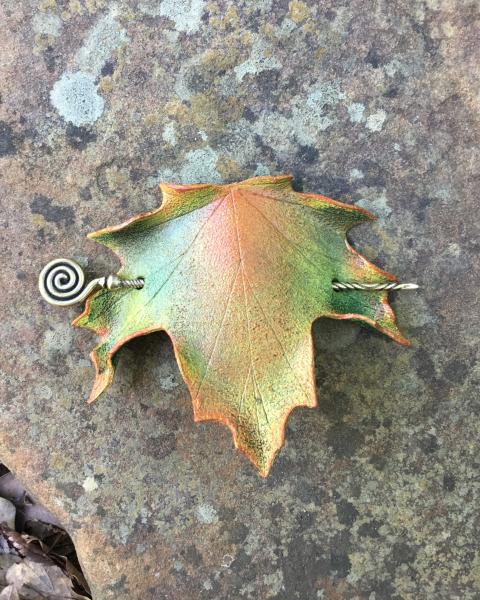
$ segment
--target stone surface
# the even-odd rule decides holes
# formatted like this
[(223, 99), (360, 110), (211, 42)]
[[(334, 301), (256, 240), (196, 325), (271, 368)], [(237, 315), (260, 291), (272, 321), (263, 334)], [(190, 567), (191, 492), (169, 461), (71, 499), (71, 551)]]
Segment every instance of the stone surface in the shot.
[[(478, 537), (479, 246), (478, 204), (479, 144), (478, 3), (448, 0), (360, 2), (269, 1), (228, 3), (217, 0), (144, 0), (109, 3), (102, 0), (1, 1), (0, 8), (0, 163), (2, 288), (0, 458), (60, 519), (73, 536), (96, 599), (374, 599), (475, 599), (480, 595), (480, 553)], [(55, 256), (77, 257), (96, 275), (116, 268), (112, 255), (84, 238), (87, 231), (122, 220), (159, 204), (158, 181), (231, 181), (256, 174), (277, 174), (293, 171), (298, 189), (319, 192), (372, 209), (381, 219), (354, 232), (354, 241), (368, 257), (407, 280), (418, 281), (423, 290), (398, 296), (395, 304), (403, 330), (415, 345), (408, 350), (381, 336), (348, 323), (320, 321), (315, 326), (319, 408), (296, 410), (289, 422), (286, 445), (265, 481), (232, 446), (230, 432), (218, 424), (193, 424), (190, 400), (177, 369), (167, 335), (158, 334), (134, 341), (124, 349), (114, 387), (96, 405), (85, 405), (94, 375), (87, 356), (96, 340), (68, 325), (79, 309), (56, 309), (41, 302), (35, 283), (42, 265)]]

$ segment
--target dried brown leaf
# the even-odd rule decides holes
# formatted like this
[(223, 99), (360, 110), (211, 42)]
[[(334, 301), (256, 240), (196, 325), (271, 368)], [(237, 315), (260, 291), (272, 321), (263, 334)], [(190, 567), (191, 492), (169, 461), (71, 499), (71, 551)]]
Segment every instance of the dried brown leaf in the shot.
[(21, 600), (21, 599), (14, 585), (10, 585), (6, 587), (0, 592), (0, 600)]
[(46, 598), (50, 600), (79, 600), (87, 598), (73, 591), (71, 581), (58, 566), (51, 564), (49, 565), (26, 558), (20, 563), (12, 566), (8, 571), (6, 577), (8, 583), (15, 588), (22, 599), (29, 600), (42, 600)]

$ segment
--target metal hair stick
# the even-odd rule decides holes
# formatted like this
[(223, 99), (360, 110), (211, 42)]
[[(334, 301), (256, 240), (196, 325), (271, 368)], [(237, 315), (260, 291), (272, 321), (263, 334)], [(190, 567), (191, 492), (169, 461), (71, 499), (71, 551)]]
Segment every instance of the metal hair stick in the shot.
[[(39, 289), (43, 298), (52, 305), (67, 306), (82, 302), (92, 293), (103, 288), (110, 290), (129, 288), (140, 289), (144, 286), (144, 278), (126, 279), (121, 279), (115, 275), (110, 275), (94, 279), (85, 286), (85, 276), (81, 267), (75, 261), (63, 258), (51, 260), (43, 269), (39, 276)], [(413, 290), (418, 288), (418, 284), (389, 282), (385, 283), (366, 283), (333, 281), (332, 288), (336, 291), (349, 291), (354, 290), (377, 291)]]

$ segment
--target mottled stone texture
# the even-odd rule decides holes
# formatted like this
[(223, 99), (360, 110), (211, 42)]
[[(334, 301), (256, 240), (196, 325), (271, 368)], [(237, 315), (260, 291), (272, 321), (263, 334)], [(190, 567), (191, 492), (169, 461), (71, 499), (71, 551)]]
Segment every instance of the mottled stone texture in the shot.
[[(103, 0), (2, 0), (0, 7), (0, 95), (1, 284), (2, 288), (0, 458), (62, 521), (73, 536), (96, 599), (219, 600), (230, 598), (286, 600), (335, 599), (474, 599), (480, 596), (479, 501), (479, 221), (478, 216), (479, 138), (479, 3), (449, 0), (313, 1), (134, 0), (109, 3)], [(115, 386), (96, 405), (85, 405), (94, 375), (88, 357), (95, 337), (68, 325), (79, 309), (55, 309), (40, 301), (36, 278), (45, 261), (61, 255), (87, 261), (90, 273), (102, 274), (117, 266), (109, 252), (84, 238), (87, 232), (159, 205), (158, 181), (230, 181), (256, 174), (278, 174), (292, 171), (298, 188), (321, 193), (374, 210), (380, 221), (355, 230), (354, 241), (371, 260), (422, 286), (421, 291), (401, 294), (394, 300), (401, 326), (414, 345), (408, 350), (377, 334), (340, 321), (315, 324), (319, 408), (296, 410), (289, 422), (286, 445), (265, 481), (232, 446), (230, 431), (217, 424), (193, 424), (190, 399), (179, 375), (168, 337), (162, 333), (136, 340), (122, 351)]]

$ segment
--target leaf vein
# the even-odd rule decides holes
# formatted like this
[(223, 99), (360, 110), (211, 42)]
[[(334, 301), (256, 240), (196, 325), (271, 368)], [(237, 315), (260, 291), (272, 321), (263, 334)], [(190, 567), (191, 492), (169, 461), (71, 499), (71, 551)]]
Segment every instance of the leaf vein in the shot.
[[(301, 248), (294, 242), (283, 233), (276, 224), (271, 221), (257, 206), (246, 200), (249, 205), (257, 211), (270, 226), (280, 236), (292, 247), (301, 255), (305, 262), (309, 263), (318, 271), (318, 266), (310, 259), (306, 256)], [(323, 256), (333, 261), (336, 260), (332, 256), (322, 251)], [(318, 247), (317, 250), (321, 250)]]
[(151, 303), (158, 294), (168, 282), (186, 256), (192, 249), (203, 230), (210, 221), (213, 216), (223, 203), (225, 200), (226, 196), (224, 196), (217, 205), (214, 209), (203, 222), (194, 237), (185, 251), (178, 256), (178, 260), (172, 270), (169, 274), (166, 279), (147, 302), (143, 305), (146, 306)]
[(226, 317), (233, 292), (240, 268), (240, 261), (238, 267), (235, 273), (228, 295), (227, 300), (219, 328), (216, 334), (212, 348), (203, 377), (193, 399), (195, 405), (198, 398), (203, 385), (206, 379), (219, 338), (224, 326)]
[(272, 332), (276, 340), (289, 367), (292, 372), (300, 390), (304, 393), (305, 397), (309, 400), (309, 396), (306, 390), (303, 386), (299, 380), (296, 372), (291, 363), (288, 355), (280, 339), (271, 322), (267, 316), (266, 312), (259, 300), (255, 292), (255, 289), (248, 276), (249, 275), (245, 275), (247, 282), (258, 305), (264, 317), (266, 323)]
[[(253, 356), (251, 336), (251, 329), (247, 296), (245, 282), (245, 265), (241, 246), (240, 235), (238, 225), (238, 220), (234, 198), (234, 191), (232, 190), (231, 195), (232, 203), (238, 248), (242, 273), (242, 279), (244, 294), (244, 302), (249, 344), (250, 362), (254, 387), (254, 393), (258, 392), (262, 401), (265, 417), (268, 424), (269, 422), (268, 415), (264, 405), (262, 396), (255, 369), (253, 362)], [(260, 423), (258, 415), (258, 407), (255, 399), (256, 414), (257, 416), (257, 426), (260, 430)]]

